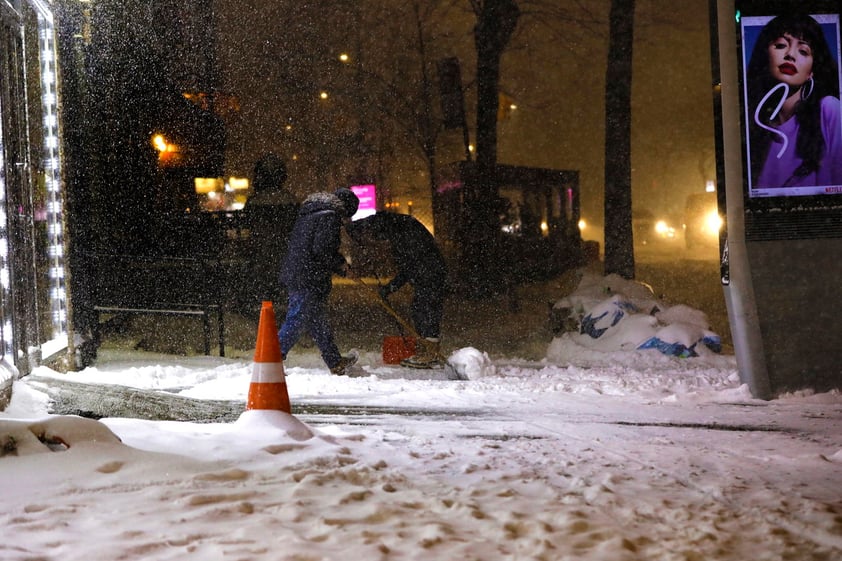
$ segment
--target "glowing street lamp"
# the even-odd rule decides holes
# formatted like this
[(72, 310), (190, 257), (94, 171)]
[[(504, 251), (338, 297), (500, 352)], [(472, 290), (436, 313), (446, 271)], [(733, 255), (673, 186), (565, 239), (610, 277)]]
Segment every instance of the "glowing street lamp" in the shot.
[(154, 134), (151, 139), (152, 146), (158, 151), (158, 159), (159, 165), (168, 167), (181, 165), (182, 161), (182, 156), (178, 145), (168, 142), (165, 136), (161, 134)]
[(168, 151), (168, 145), (164, 136), (160, 134), (154, 134), (151, 140), (153, 147), (157, 150), (162, 153)]

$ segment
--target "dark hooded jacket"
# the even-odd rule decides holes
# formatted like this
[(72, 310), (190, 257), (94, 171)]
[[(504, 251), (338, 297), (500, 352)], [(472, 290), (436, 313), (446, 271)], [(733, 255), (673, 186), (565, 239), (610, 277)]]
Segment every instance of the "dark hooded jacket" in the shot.
[(281, 263), (280, 280), (290, 290), (314, 290), (326, 294), (330, 292), (332, 274), (342, 274), (346, 260), (339, 251), (341, 240), (341, 230), (345, 209), (342, 201), (333, 193), (319, 192), (311, 195), (302, 203), (297, 219), (290, 235), (287, 254)]
[(433, 236), (421, 222), (409, 215), (386, 212), (378, 212), (372, 215), (353, 222), (347, 226), (347, 232), (357, 240), (360, 233), (366, 232), (377, 240), (389, 242), (397, 274), (387, 285), (389, 292), (394, 292), (408, 282), (418, 286), (441, 286), (446, 282), (447, 271), (444, 259)]

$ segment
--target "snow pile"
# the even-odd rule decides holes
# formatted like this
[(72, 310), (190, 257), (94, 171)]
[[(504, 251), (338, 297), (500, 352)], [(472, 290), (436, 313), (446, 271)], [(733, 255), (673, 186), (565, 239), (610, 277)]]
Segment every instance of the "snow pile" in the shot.
[(682, 305), (671, 307), (656, 299), (650, 287), (643, 283), (623, 279), (616, 275), (602, 277), (584, 275), (576, 291), (555, 303), (554, 311), (562, 316), (564, 325), (575, 326), (576, 330), (561, 335), (584, 347), (602, 352), (642, 350), (653, 349), (670, 356), (687, 357), (699, 356), (703, 348), (716, 352), (721, 352), (721, 338), (709, 329), (709, 323), (704, 313)]
[(497, 372), (496, 368), (490, 359), (487, 353), (478, 350), (472, 347), (467, 347), (458, 350), (451, 354), (447, 361), (449, 366), (454, 372), (453, 379), (464, 380), (476, 380), (482, 378), (495, 376)]
[(292, 415), (281, 411), (269, 410), (246, 410), (232, 426), (237, 433), (248, 434), (257, 434), (264, 438), (268, 435), (278, 439), (290, 438), (296, 441), (305, 441), (313, 438), (315, 434), (312, 429)]
[(57, 416), (59, 417), (49, 417), (35, 421), (9, 420), (0, 419), (0, 456), (8, 455), (25, 456), (61, 450), (85, 443), (119, 443), (120, 439), (104, 425), (91, 419)]
[[(469, 381), (409, 381), (337, 378), (325, 370), (293, 373), (289, 381), (309, 402), (319, 402), (328, 386), (345, 397), (363, 383), (368, 387), (354, 402), (406, 405), (402, 395), (426, 396), (426, 408), (406, 415), (379, 411), (290, 415), (279, 411), (245, 411), (234, 423), (186, 423), (117, 418), (42, 417), (30, 422), (0, 418), (0, 435), (31, 443), (0, 457), (0, 492), (5, 502), (0, 522), (7, 531), (0, 549), (1, 559), (61, 559), (71, 561), (97, 559), (205, 561), (209, 559), (267, 561), (282, 559), (579, 559), (587, 561), (677, 558), (676, 554), (719, 561), (754, 559), (837, 559), (842, 551), (840, 515), (842, 447), (837, 419), (840, 395), (802, 396), (773, 403), (753, 402), (747, 395), (727, 406), (735, 385), (700, 396), (693, 387), (660, 403), (641, 399), (636, 386), (645, 376), (637, 366), (610, 370), (570, 367), (467, 369), (481, 378)], [(14, 408), (39, 402), (23, 395), (33, 390), (18, 382)], [(683, 373), (661, 368), (648, 375), (681, 378)], [(647, 354), (687, 366), (701, 359), (678, 360), (657, 353)], [(696, 365), (701, 380), (709, 365)]]

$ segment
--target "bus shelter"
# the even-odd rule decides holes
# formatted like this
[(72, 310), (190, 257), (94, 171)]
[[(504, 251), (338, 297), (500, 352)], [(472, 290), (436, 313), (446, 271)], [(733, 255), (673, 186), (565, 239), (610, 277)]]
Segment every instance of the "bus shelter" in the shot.
[[(515, 282), (521, 282), (551, 277), (582, 261), (582, 242), (578, 225), (580, 217), (579, 171), (548, 169), (498, 164), (495, 169), (500, 241), (504, 248), (508, 266), (516, 275)], [(458, 162), (442, 168), (438, 174), (433, 202), (435, 234), (449, 261), (458, 265), (469, 238), (467, 214), (472, 212), (466, 203), (466, 187), (474, 178), (476, 167), (474, 162)]]

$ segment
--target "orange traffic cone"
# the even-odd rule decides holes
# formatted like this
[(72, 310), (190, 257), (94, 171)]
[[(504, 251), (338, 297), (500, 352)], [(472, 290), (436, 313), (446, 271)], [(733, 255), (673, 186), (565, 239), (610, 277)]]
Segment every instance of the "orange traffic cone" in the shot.
[(254, 360), (252, 379), (249, 390), (247, 405), (247, 410), (259, 409), (264, 410), (279, 410), (291, 414), (291, 407), (285, 380), (285, 375), (277, 332), (277, 327), (274, 312), (271, 301), (263, 301), (260, 316)]

